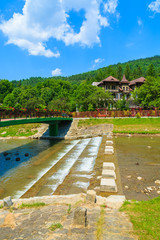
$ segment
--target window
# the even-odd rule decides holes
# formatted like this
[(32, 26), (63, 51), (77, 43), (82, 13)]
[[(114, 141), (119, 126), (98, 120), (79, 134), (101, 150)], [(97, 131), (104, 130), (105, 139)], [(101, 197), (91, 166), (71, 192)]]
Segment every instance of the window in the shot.
[(126, 91), (128, 91), (128, 87), (126, 87)]
[(112, 86), (112, 90), (115, 90), (115, 86)]
[(123, 91), (125, 91), (125, 87), (123, 87)]

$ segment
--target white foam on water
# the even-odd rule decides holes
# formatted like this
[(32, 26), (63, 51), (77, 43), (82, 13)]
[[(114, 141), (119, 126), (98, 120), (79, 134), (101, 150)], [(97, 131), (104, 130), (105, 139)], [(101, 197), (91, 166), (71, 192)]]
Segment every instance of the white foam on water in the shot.
[(53, 192), (52, 194), (54, 193), (60, 184), (62, 184), (62, 183), (67, 175), (69, 174), (70, 170), (84, 150), (90, 141), (92, 139), (84, 139), (86, 140), (81, 140), (81, 143), (78, 143), (75, 150), (74, 149), (74, 153), (73, 153), (69, 156), (67, 158), (64, 164), (61, 169), (60, 169), (51, 177), (49, 178), (51, 179), (55, 179), (55, 183), (52, 187)]
[(77, 170), (82, 172), (86, 172), (88, 173), (92, 171), (94, 167), (95, 161), (98, 153), (99, 147), (101, 143), (102, 139), (102, 137), (95, 137), (94, 139), (93, 137), (89, 144), (88, 155), (89, 156), (82, 159), (81, 158), (81, 163), (78, 167), (77, 165)]
[(88, 150), (88, 155), (91, 156), (97, 156), (98, 151), (102, 140), (102, 137), (96, 137), (92, 139), (90, 143), (90, 148)]
[(66, 147), (64, 151), (58, 154), (57, 158), (53, 160), (52, 164), (50, 164), (47, 168), (43, 169), (44, 170), (40, 172), (35, 180), (31, 181), (28, 185), (25, 186), (23, 190), (19, 191), (16, 192), (14, 196), (15, 199), (18, 199), (19, 198), (27, 192), (40, 178), (44, 175), (62, 158), (73, 148), (81, 141), (79, 140), (75, 140), (73, 141), (67, 146)]
[(89, 182), (82, 182), (78, 181), (72, 184), (74, 185), (81, 188), (86, 189), (88, 188), (89, 184)]
[(86, 178), (90, 179), (91, 177), (91, 175), (83, 174), (74, 174), (71, 176), (82, 178), (80, 177), (85, 178)]
[(87, 172), (88, 173), (93, 170), (94, 164), (96, 157), (88, 157), (81, 159), (81, 163), (78, 167), (77, 165), (77, 170), (81, 172)]

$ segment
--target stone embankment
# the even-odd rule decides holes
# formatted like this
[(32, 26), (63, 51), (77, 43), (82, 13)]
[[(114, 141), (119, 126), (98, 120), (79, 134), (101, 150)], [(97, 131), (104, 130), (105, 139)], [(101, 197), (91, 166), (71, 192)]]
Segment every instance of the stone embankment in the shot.
[(111, 132), (113, 129), (113, 125), (111, 124), (104, 124), (92, 126), (83, 127), (79, 127), (78, 125), (79, 119), (74, 119), (68, 132), (66, 136), (65, 135), (65, 139), (69, 139), (84, 138), (94, 137), (99, 136), (106, 135), (107, 132)]
[[(5, 207), (0, 210), (0, 240), (10, 240), (8, 239), (17, 240), (68, 240), (80, 240), (98, 240), (102, 239), (107, 240), (133, 240), (137, 238), (132, 235), (132, 225), (129, 220), (127, 214), (118, 211), (119, 208), (125, 200), (125, 196), (112, 196), (105, 198), (96, 196), (94, 191), (88, 191), (87, 194), (82, 194), (63, 196), (55, 196), (41, 197), (26, 199), (13, 200), (13, 204), (10, 208)], [(43, 207), (36, 208), (31, 206), (22, 208), (19, 206), (23, 203), (28, 204), (38, 203), (36, 202), (46, 203)], [(0, 204), (2, 204), (1, 200)]]

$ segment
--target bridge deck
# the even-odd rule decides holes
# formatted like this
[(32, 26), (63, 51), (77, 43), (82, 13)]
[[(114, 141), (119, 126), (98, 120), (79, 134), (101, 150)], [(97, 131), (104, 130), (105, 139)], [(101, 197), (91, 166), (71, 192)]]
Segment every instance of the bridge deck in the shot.
[(66, 121), (64, 122), (68, 121), (72, 121), (73, 120), (72, 118), (58, 117), (51, 117), (47, 118), (35, 118), (19, 119), (4, 119), (0, 121), (0, 127), (5, 127), (15, 125), (25, 124), (34, 123), (44, 123), (49, 124), (49, 132), (50, 136), (58, 136), (58, 124), (61, 122)]

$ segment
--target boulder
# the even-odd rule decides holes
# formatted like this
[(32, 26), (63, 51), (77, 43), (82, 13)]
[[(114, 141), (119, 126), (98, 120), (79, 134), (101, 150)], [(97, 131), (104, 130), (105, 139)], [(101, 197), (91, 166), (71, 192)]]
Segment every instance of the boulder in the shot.
[(13, 204), (11, 197), (10, 196), (3, 199), (3, 206), (6, 207), (11, 207)]

